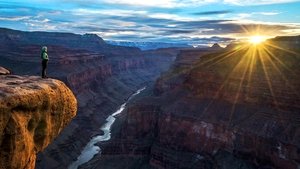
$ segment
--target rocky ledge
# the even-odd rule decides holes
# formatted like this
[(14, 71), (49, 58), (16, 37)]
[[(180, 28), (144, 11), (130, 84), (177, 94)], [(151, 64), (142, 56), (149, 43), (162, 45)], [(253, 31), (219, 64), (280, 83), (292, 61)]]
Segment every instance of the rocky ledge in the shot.
[(77, 102), (72, 92), (63, 82), (52, 79), (43, 79), (39, 77), (32, 76), (1, 75), (0, 78), (0, 169), (31, 169), (35, 168), (36, 154), (37, 153), (47, 147), (60, 132), (71, 120), (76, 115), (77, 107)]
[(6, 75), (10, 74), (10, 71), (0, 66), (0, 75)]

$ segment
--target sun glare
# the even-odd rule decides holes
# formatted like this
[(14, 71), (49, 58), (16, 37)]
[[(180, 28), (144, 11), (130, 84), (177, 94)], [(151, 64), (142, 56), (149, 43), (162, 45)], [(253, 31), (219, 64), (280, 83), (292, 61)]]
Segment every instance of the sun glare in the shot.
[(250, 37), (249, 38), (249, 42), (256, 45), (257, 44), (259, 44), (265, 41), (267, 39), (262, 36), (252, 36)]

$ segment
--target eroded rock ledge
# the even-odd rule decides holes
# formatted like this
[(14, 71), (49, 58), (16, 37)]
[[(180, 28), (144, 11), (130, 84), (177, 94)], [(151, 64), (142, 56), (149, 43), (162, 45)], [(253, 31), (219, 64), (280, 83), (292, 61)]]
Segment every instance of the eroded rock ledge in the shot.
[(35, 168), (36, 153), (44, 149), (60, 132), (71, 120), (76, 115), (77, 107), (77, 102), (72, 92), (63, 82), (52, 79), (43, 79), (39, 77), (31, 76), (1, 75), (0, 78), (0, 169), (31, 169)]
[(0, 66), (0, 75), (6, 75), (10, 74), (10, 71)]

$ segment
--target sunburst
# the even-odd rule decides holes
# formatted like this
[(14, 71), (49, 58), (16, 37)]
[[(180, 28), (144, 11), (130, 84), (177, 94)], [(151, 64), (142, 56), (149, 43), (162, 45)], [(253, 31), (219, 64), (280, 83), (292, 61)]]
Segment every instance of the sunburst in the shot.
[(267, 38), (263, 36), (257, 35), (253, 36), (250, 36), (248, 39), (248, 41), (252, 44), (257, 45), (263, 43)]
[[(234, 114), (237, 112), (236, 107), (239, 101), (251, 102), (255, 99), (268, 98), (269, 100), (268, 104), (275, 106), (273, 108), (278, 110), (278, 112), (284, 111), (283, 102), (281, 96), (283, 91), (289, 90), (296, 97), (300, 97), (299, 94), (294, 85), (287, 75), (295, 77), (293, 70), (292, 70), (288, 61), (284, 61), (281, 56), (283, 52), (287, 53), (286, 59), (294, 57), (297, 57), (298, 54), (293, 51), (287, 50), (280, 44), (268, 39), (272, 37), (269, 35), (265, 35), (261, 32), (251, 32), (249, 31), (245, 39), (246, 43), (241, 42), (240, 47), (233, 50), (229, 50), (219, 55), (213, 57), (204, 61), (202, 66), (204, 66), (212, 68), (233, 57), (240, 55), (239, 60), (228, 74), (223, 82), (216, 91), (212, 99), (204, 110), (202, 116), (207, 113), (216, 100), (220, 97), (225, 95), (221, 93), (226, 91), (228, 86), (235, 88), (232, 94), (232, 105), (229, 117), (228, 126), (235, 125), (243, 122), (244, 120), (236, 121)], [(273, 114), (279, 118), (280, 123), (285, 118), (280, 114)], [(278, 83), (283, 83), (284, 89), (279, 88)], [(263, 89), (257, 88), (257, 83), (261, 83), (260, 86)], [(233, 79), (237, 81), (234, 86), (231, 80)], [(246, 120), (249, 117), (245, 117)]]

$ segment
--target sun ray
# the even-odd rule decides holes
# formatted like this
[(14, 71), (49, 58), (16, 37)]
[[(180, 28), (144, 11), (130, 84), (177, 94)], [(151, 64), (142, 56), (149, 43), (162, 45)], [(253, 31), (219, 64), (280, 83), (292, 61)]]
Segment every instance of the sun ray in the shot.
[(228, 122), (228, 126), (230, 126), (232, 121), (233, 116), (236, 108), (236, 105), (240, 96), (241, 91), (243, 83), (245, 83), (245, 78), (246, 74), (250, 67), (251, 59), (248, 59), (247, 57), (249, 53), (250, 55), (253, 51), (252, 52), (250, 48), (249, 48), (247, 52), (245, 54), (242, 59), (244, 61), (242, 62), (247, 62), (245, 63), (243, 63), (244, 69), (242, 73), (242, 76), (241, 76), (237, 91), (236, 92), (236, 93), (232, 107), (230, 113), (229, 121)]
[[(278, 115), (279, 121), (282, 121), (280, 122), (284, 123), (284, 120), (285, 116), (281, 114), (283, 112), (281, 108), (280, 107), (279, 100), (278, 100), (276, 95), (275, 94), (274, 89), (272, 85), (270, 77), (269, 72), (264, 70), (265, 76), (268, 82), (268, 84), (275, 106), (279, 111), (277, 115)], [(271, 64), (274, 69), (278, 68), (275, 64), (271, 59), (269, 53), (267, 53), (267, 51), (262, 48), (262, 52), (265, 52), (264, 59), (265, 57), (268, 61), (267, 62)], [(285, 78), (284, 74), (283, 76), (279, 76), (284, 79)], [(280, 73), (282, 72), (278, 69), (277, 72)], [(265, 65), (264, 61), (263, 64)], [(289, 81), (284, 81), (287, 82)], [(264, 65), (263, 67), (265, 67)]]
[(265, 62), (265, 58), (263, 58), (262, 51), (263, 53), (262, 49), (259, 49), (258, 52), (259, 52), (258, 57), (262, 65), (264, 75), (268, 85), (272, 98), (274, 102), (274, 104), (277, 109), (279, 108), (278, 106), (278, 102), (276, 98), (276, 95), (275, 95), (273, 87), (271, 81), (269, 73)]
[(265, 44), (265, 45), (278, 49), (288, 53), (290, 53), (296, 56), (297, 57), (299, 57), (297, 53), (296, 52), (285, 49), (276, 45), (272, 44), (268, 42)]
[(278, 63), (279, 64), (284, 68), (286, 69), (284, 70), (290, 71), (288, 72), (292, 74), (295, 75), (297, 74), (290, 68), (281, 60), (277, 57), (276, 56), (273, 52), (266, 47), (264, 47), (264, 50), (268, 53), (271, 58), (272, 56), (272, 59), (275, 59)]
[(204, 65), (209, 63), (210, 62), (215, 63), (215, 60), (221, 59), (221, 58), (230, 56), (231, 55), (237, 51), (233, 51), (231, 50), (229, 51), (228, 51), (224, 53), (219, 54), (216, 56), (210, 59), (205, 60), (207, 61), (201, 62), (201, 65)]
[[(234, 77), (233, 74), (235, 73), (239, 73), (241, 68), (244, 64), (245, 61), (247, 66), (244, 69), (243, 74), (242, 72), (242, 77), (240, 81), (239, 85), (235, 98), (234, 102), (232, 106), (230, 114), (228, 124), (228, 128), (230, 125), (231, 121), (234, 114), (236, 104), (238, 100), (242, 85), (245, 79), (246, 73), (250, 64), (250, 60), (247, 59), (247, 55), (252, 52), (248, 45), (245, 47), (244, 45), (245, 50), (247, 48), (246, 54), (240, 58), (238, 62), (232, 69), (232, 70), (224, 81), (219, 88), (211, 100), (203, 111), (199, 118), (202, 118), (206, 113), (217, 98), (218, 97), (220, 93), (228, 83), (230, 79), (230, 78)], [(225, 56), (225, 58), (228, 58), (228, 56)], [(239, 51), (241, 51), (240, 49)]]
[[(280, 60), (270, 51), (265, 47), (263, 48), (266, 53), (266, 57), (268, 60), (268, 62), (270, 62), (276, 71), (285, 82), (289, 88), (291, 88), (294, 93), (298, 96), (299, 96), (296, 89), (294, 87), (289, 81), (282, 71), (280, 71), (280, 68), (272, 61), (271, 57), (277, 60), (279, 63), (280, 64), (285, 67), (285, 64), (282, 63), (281, 60)], [(285, 68), (291, 71), (292, 71), (293, 74), (296, 74), (293, 71), (288, 68)]]
[(241, 48), (234, 51), (229, 54), (228, 54), (224, 56), (225, 55), (221, 55), (225, 57), (220, 57), (216, 59), (220, 59), (218, 61), (214, 62), (207, 67), (213, 66), (220, 63), (225, 60), (232, 56), (238, 52), (239, 52), (248, 48), (247, 46), (243, 45)]
[(202, 113), (199, 117), (199, 119), (203, 117), (206, 113), (214, 101), (216, 100), (220, 93), (224, 88), (227, 83), (228, 85), (228, 80), (229, 82), (230, 78), (234, 72), (237, 68), (240, 63), (241, 63), (243, 59), (241, 57), (238, 63), (239, 64), (236, 64), (232, 70), (221, 85), (217, 91), (214, 95), (213, 97), (205, 108)]
[(242, 76), (240, 80), (240, 81), (237, 92), (236, 93), (233, 104), (231, 108), (230, 115), (228, 123), (228, 126), (230, 126), (234, 112), (235, 112), (235, 108), (238, 100), (240, 96), (241, 89), (245, 79), (246, 73), (249, 67), (250, 61), (249, 59), (246, 59), (248, 63), (246, 63), (246, 65), (243, 71)]
[(250, 57), (250, 63), (248, 76), (247, 91), (247, 97), (246, 95), (247, 99), (250, 93), (251, 87), (250, 89), (251, 85), (250, 87), (252, 80), (251, 82), (254, 69), (255, 64), (256, 66), (256, 61), (255, 52), (251, 52)]
[[(282, 105), (280, 91), (277, 90), (278, 86), (277, 81), (283, 81), (290, 91), (294, 91), (297, 95), (297, 92), (284, 73), (288, 71), (296, 74), (291, 68), (289, 63), (284, 60), (281, 53), (284, 52), (298, 56), (295, 52), (284, 49), (270, 42), (269, 40), (265, 41), (267, 36), (259, 33), (260, 29), (259, 26), (251, 31), (248, 27), (242, 27), (249, 36), (248, 39), (248, 43), (240, 43), (240, 47), (233, 49), (225, 49), (221, 52), (211, 53), (201, 56), (200, 61), (190, 68), (185, 70), (191, 71), (193, 69), (201, 69), (211, 71), (209, 70), (215, 71), (214, 67), (224, 66), (224, 69), (220, 69), (216, 68), (216, 70), (221, 70), (224, 72), (217, 72), (222, 80), (218, 84), (213, 94), (209, 97), (209, 101), (206, 105), (199, 117), (207, 116), (215, 102), (220, 98), (224, 97), (230, 99), (231, 107), (227, 114), (228, 120), (227, 124), (229, 128), (238, 123), (235, 118), (238, 111), (238, 106), (242, 100), (252, 102), (260, 101), (265, 98), (267, 102), (280, 112), (274, 115), (274, 117), (282, 119)], [(279, 51), (278, 55), (273, 54), (277, 51)], [(264, 80), (260, 81), (261, 76)], [(249, 117), (245, 117), (244, 120)]]

